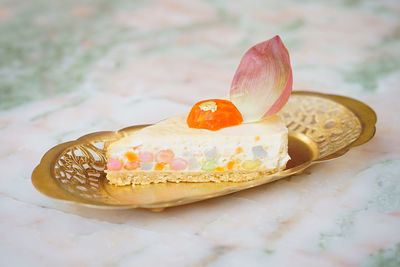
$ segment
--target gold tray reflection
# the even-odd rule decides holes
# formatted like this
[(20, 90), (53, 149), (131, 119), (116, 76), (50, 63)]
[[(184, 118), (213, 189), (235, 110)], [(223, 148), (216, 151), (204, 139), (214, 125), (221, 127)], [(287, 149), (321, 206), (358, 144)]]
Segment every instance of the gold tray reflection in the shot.
[(105, 153), (105, 148), (112, 142), (143, 127), (139, 126), (128, 127), (116, 132), (98, 132), (86, 135), (76, 140), (58, 145), (48, 151), (32, 174), (32, 181), (36, 189), (47, 196), (57, 199), (93, 207), (114, 209), (137, 208), (148, 208), (154, 210), (190, 203), (228, 194), (260, 185), (299, 173), (312, 164), (339, 157), (344, 154), (352, 147), (363, 144), (372, 138), (375, 132), (376, 115), (373, 110), (362, 102), (347, 97), (303, 91), (294, 91), (287, 104), (280, 114), (289, 129), (289, 153), (291, 158), (285, 170), (271, 175), (264, 175), (255, 180), (238, 183), (227, 182), (217, 183), (171, 183), (117, 187), (107, 183), (104, 171), (106, 162)]

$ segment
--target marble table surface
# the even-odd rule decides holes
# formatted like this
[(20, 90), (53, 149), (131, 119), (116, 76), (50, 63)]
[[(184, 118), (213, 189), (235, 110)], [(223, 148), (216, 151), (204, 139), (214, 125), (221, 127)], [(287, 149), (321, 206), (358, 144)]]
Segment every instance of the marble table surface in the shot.
[[(333, 1), (285, 1), (279, 0), (257, 1), (160, 1), (96, 0), (78, 1), (24, 0), (8, 1), (0, 1), (0, 167), (2, 171), (0, 187), (0, 252), (1, 266), (390, 266), (400, 266), (400, 107), (400, 4), (398, 0), (388, 1), (337, 0)], [(227, 96), (232, 76), (241, 56), (248, 47), (276, 34), (280, 35), (290, 51), (293, 67), (295, 88), (345, 95), (364, 101), (374, 108), (378, 116), (377, 133), (373, 140), (336, 160), (311, 167), (305, 174), (213, 200), (166, 210), (160, 213), (138, 210), (113, 211), (92, 209), (56, 202), (35, 191), (30, 180), (31, 172), (44, 153), (54, 145), (94, 131), (118, 129), (129, 125), (156, 122), (166, 117), (187, 112), (195, 100)]]

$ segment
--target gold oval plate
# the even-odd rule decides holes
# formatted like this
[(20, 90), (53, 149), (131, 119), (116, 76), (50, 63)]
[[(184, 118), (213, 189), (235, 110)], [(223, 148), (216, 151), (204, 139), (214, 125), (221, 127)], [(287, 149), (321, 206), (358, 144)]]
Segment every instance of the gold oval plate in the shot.
[(313, 164), (336, 158), (344, 154), (351, 148), (362, 144), (368, 141), (374, 136), (377, 117), (374, 111), (367, 105), (354, 99), (346, 97), (305, 91), (294, 91), (289, 100), (280, 114), (289, 129), (289, 153), (291, 157), (285, 170), (271, 175), (265, 175), (251, 181), (236, 183), (231, 182), (211, 183), (169, 183), (131, 186), (116, 186), (108, 184), (104, 171), (106, 163), (106, 147), (112, 142), (143, 127), (135, 126), (122, 129), (116, 132), (110, 131), (88, 134), (74, 141), (63, 143), (52, 148), (43, 157), (40, 163), (32, 173), (32, 183), (38, 191), (51, 198), (92, 207), (114, 209), (139, 208), (145, 208), (153, 210), (161, 210), (167, 207), (177, 206), (220, 196), (247, 189), (300, 173), (308, 167)]

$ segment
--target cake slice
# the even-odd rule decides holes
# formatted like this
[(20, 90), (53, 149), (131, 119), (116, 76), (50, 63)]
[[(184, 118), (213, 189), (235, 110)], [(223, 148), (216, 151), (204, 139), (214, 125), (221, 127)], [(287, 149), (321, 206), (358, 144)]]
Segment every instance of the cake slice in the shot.
[(288, 153), (288, 131), (285, 125), (276, 114), (275, 115), (258, 122), (238, 125), (221, 129), (217, 131), (189, 128), (185, 117), (173, 117), (151, 126), (146, 127), (131, 135), (123, 138), (111, 145), (108, 149), (109, 166), (107, 172), (107, 178), (110, 183), (117, 185), (157, 183), (162, 182), (209, 182), (228, 181), (239, 182), (253, 179), (261, 174), (272, 173), (284, 169), (289, 158)]
[(287, 101), (292, 89), (292, 72), (288, 53), (279, 36), (254, 46), (245, 53), (234, 76), (230, 92), (230, 99), (210, 99), (197, 102), (191, 109), (187, 116), (173, 117), (154, 125), (142, 129), (111, 144), (107, 151), (107, 180), (114, 185), (144, 184), (166, 182), (220, 182), (225, 181), (240, 182), (255, 179), (264, 174), (270, 174), (284, 169), (288, 160), (288, 131), (285, 125), (276, 114)]

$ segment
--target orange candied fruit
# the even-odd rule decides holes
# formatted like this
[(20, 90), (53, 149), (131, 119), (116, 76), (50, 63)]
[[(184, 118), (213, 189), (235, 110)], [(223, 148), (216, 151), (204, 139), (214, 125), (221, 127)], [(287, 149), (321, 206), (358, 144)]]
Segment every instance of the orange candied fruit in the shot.
[(209, 100), (204, 100), (197, 103), (193, 106), (187, 118), (187, 123), (190, 128), (206, 129), (215, 131), (226, 127), (238, 125), (243, 122), (243, 118), (241, 114), (234, 104), (228, 100), (216, 99), (211, 99)]

